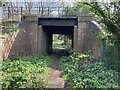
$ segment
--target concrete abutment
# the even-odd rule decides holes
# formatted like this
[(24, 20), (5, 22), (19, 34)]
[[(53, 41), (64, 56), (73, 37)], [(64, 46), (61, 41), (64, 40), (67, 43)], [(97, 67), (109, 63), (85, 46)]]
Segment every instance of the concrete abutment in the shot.
[(51, 52), (52, 48), (51, 49), (52, 39), (52, 34), (56, 33), (61, 34), (61, 33), (65, 34), (69, 34), (72, 35), (73, 33), (73, 47), (74, 51), (84, 53), (90, 52), (92, 55), (98, 58), (99, 58), (101, 54), (102, 46), (101, 42), (97, 36), (97, 35), (100, 30), (93, 22), (92, 24), (93, 18), (93, 16), (91, 15), (82, 15), (77, 18), (38, 18), (37, 16), (33, 16), (31, 15), (26, 17), (24, 21), (21, 21), (18, 28), (20, 29), (17, 35), (14, 39), (15, 39), (14, 43), (13, 43), (8, 56), (9, 57), (19, 56), (36, 54), (47, 53)]

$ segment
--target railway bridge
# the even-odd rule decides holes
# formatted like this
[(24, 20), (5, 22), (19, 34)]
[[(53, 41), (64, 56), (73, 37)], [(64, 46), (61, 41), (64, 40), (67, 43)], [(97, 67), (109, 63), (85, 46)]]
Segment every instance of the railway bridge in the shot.
[[(4, 44), (3, 56), (4, 58), (17, 56), (30, 55), (35, 54), (48, 53), (52, 52), (52, 35), (55, 34), (60, 34), (71, 35), (72, 37), (72, 47), (74, 51), (78, 52), (85, 53), (89, 52), (96, 57), (100, 57), (102, 46), (101, 42), (97, 36), (100, 29), (99, 27), (94, 20), (93, 16), (91, 15), (80, 15), (79, 17), (65, 18), (44, 18), (38, 17), (34, 15), (30, 15), (25, 17), (24, 20), (19, 23), (18, 26), (19, 31), (18, 31), (11, 36), (13, 36), (10, 41), (5, 45)], [(8, 44), (9, 43), (9, 46)]]
[[(2, 49), (0, 53), (0, 57), (4, 59), (8, 58), (9, 57), (19, 56), (28, 55), (45, 53), (49, 53), (52, 52), (52, 35), (55, 34), (60, 34), (71, 35), (72, 37), (72, 49), (76, 52), (86, 53), (88, 52), (92, 54), (94, 56), (98, 58), (101, 56), (102, 44), (98, 37), (97, 36), (99, 32), (101, 29), (99, 25), (94, 20), (94, 16), (92, 15), (84, 14), (80, 14), (76, 16), (72, 17), (71, 16), (53, 17), (52, 17), (51, 13), (53, 12), (52, 9), (53, 9), (52, 6), (50, 11), (50, 7), (44, 10), (44, 7), (41, 6), (40, 8), (39, 6), (37, 11), (36, 9), (32, 11), (32, 9), (26, 10), (22, 7), (20, 8), (16, 8), (16, 6), (14, 11), (13, 8), (8, 7), (8, 18), (12, 18), (13, 20), (19, 17), (20, 14), (22, 16), (21, 19), (21, 20), (18, 24), (17, 22), (18, 27), (17, 27), (19, 30), (11, 35), (9, 35), (4, 41), (3, 39), (4, 42), (2, 46)], [(58, 8), (58, 16), (62, 11), (63, 9)], [(32, 13), (28, 12), (24, 12), (27, 11), (31, 11)], [(17, 10), (19, 11), (15, 12), (13, 12)]]

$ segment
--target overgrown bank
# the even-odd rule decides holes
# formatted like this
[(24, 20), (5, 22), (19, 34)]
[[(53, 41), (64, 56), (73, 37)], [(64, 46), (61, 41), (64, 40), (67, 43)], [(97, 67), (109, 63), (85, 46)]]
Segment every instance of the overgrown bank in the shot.
[(2, 76), (2, 87), (4, 88), (13, 89), (13, 90), (17, 88), (37, 88), (35, 87), (40, 88), (47, 87), (48, 85), (48, 79), (47, 79), (49, 75), (50, 71), (48, 65), (49, 67), (50, 61), (51, 61), (49, 56), (47, 55), (32, 55), (32, 56), (16, 57), (18, 58), (7, 60), (2, 62), (2, 66), (1, 70)]
[(118, 81), (119, 79), (119, 75), (120, 73), (114, 70), (110, 69), (106, 66), (105, 62), (101, 61), (103, 60), (98, 60), (93, 57), (93, 56), (86, 54), (76, 53), (74, 53), (68, 57), (63, 57), (61, 60), (61, 66), (63, 73), (64, 79), (65, 79), (67, 83), (67, 87), (76, 88), (120, 88), (119, 85)]

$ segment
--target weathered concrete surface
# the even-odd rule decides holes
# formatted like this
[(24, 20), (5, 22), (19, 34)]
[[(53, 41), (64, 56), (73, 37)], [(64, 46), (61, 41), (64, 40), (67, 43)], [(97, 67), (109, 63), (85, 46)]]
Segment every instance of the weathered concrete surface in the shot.
[(73, 40), (73, 48), (76, 52), (78, 48), (79, 50), (78, 45), (78, 26), (74, 26), (74, 31), (73, 35), (74, 33)]
[(37, 40), (37, 46), (38, 44), (37, 49), (37, 53), (46, 53), (47, 51), (47, 43), (46, 38), (47, 40), (47, 36), (46, 32), (43, 31), (43, 27), (42, 26), (38, 26), (38, 30), (37, 35), (38, 39)]
[(11, 51), (9, 55), (10, 56), (15, 56), (18, 55), (16, 56), (20, 55), (18, 56), (27, 55), (36, 54), (37, 52), (37, 28), (38, 28), (37, 24), (33, 22), (25, 21), (26, 22), (22, 22), (19, 26), (20, 29), (15, 40), (13, 45), (11, 49)]
[[(44, 24), (44, 26), (43, 26), (39, 24), (38, 26), (37, 17), (38, 16), (33, 16), (33, 18), (30, 14), (30, 16), (26, 16), (23, 21), (19, 24), (19, 32), (16, 33), (12, 39), (11, 37), (11, 44), (9, 41), (6, 45), (10, 46), (10, 47), (9, 49), (8, 47), (3, 56), (6, 58), (9, 57), (19, 56), (28, 55), (44, 53), (48, 52), (52, 49), (51, 47), (52, 43), (52, 38), (51, 38), (53, 33), (57, 33), (56, 32), (60, 34), (63, 33), (67, 34), (68, 33), (72, 35), (73, 33), (73, 48), (75, 51), (84, 53), (89, 52), (94, 56), (98, 58), (99, 58), (101, 53), (101, 49), (102, 45), (101, 46), (101, 41), (96, 37), (98, 33), (100, 30), (96, 25), (91, 22), (93, 20), (93, 16), (89, 15), (82, 15), (77, 18), (79, 19), (74, 19), (74, 20), (70, 22), (71, 19), (68, 19), (68, 22), (64, 17), (64, 21), (61, 17), (62, 21), (60, 19), (56, 21), (56, 20), (56, 19), (52, 20), (52, 18), (51, 17), (50, 22), (49, 21), (49, 19), (46, 20), (48, 21), (47, 23), (45, 18), (45, 22), (44, 22), (44, 18), (42, 21), (42, 24)], [(62, 30), (60, 28), (64, 29), (63, 28), (67, 26), (68, 24), (68, 27), (72, 27), (72, 31), (66, 30), (68, 29)], [(58, 27), (60, 27), (59, 30), (57, 31), (55, 31), (57, 28)], [(45, 30), (47, 27), (48, 27), (48, 28), (47, 31)], [(56, 25), (59, 23), (61, 25)], [(65, 22), (67, 23), (63, 23), (63, 21)], [(51, 28), (48, 26), (52, 26)], [(2, 58), (1, 54), (0, 57)], [(48, 30), (48, 29), (52, 29), (50, 30)], [(55, 20), (55, 22), (54, 22), (53, 21)], [(74, 21), (75, 20), (76, 20), (78, 21)], [(53, 22), (53, 23), (50, 23), (51, 22)], [(46, 22), (46, 27), (45, 24)], [(77, 24), (75, 23), (77, 22)], [(55, 24), (56, 26), (54, 26)], [(56, 27), (56, 29), (54, 28)], [(6, 48), (5, 46), (4, 48)], [(6, 53), (8, 54), (5, 54)]]
[(77, 25), (77, 18), (38, 18), (38, 25), (47, 26), (72, 26)]
[(100, 30), (96, 25), (91, 22), (93, 19), (93, 17), (92, 16), (86, 17), (88, 16), (80, 16), (78, 19), (78, 27), (77, 34), (78, 32), (76, 40), (77, 42), (77, 47), (76, 45), (75, 50), (78, 52), (85, 53), (89, 52), (90, 53), (94, 56), (98, 58), (100, 58), (102, 46), (101, 42), (97, 36), (97, 35)]

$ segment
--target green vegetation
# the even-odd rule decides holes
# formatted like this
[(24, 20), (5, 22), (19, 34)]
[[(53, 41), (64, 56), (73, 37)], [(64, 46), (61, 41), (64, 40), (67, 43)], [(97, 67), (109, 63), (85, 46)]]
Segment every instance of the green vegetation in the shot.
[(0, 7), (4, 7), (7, 6), (8, 2), (8, 0), (1, 0), (0, 3)]
[(120, 72), (120, 68), (119, 66), (120, 62), (119, 58), (120, 60), (120, 19), (119, 14), (120, 16), (120, 11), (119, 2), (110, 2), (110, 3), (103, 6), (102, 4), (97, 2), (91, 3), (85, 3), (85, 2), (81, 4), (83, 4), (89, 6), (89, 7), (96, 16), (97, 20), (102, 26), (103, 28), (104, 26), (104, 31), (108, 34), (106, 35), (107, 37), (105, 38), (109, 40), (105, 42), (107, 43), (105, 47), (104, 45), (103, 57), (103, 61), (106, 62), (106, 66), (111, 69), (116, 70)]
[(54, 41), (53, 42), (53, 49), (65, 49), (70, 50), (71, 48), (71, 46), (69, 45), (62, 44), (65, 43), (61, 40), (56, 40)]
[(12, 21), (10, 20), (5, 20), (7, 21), (2, 21), (3, 28), (2, 29), (2, 34), (10, 34), (17, 31), (18, 29), (17, 25)]
[(104, 24), (106, 27), (109, 33), (114, 34), (112, 35), (119, 36), (120, 35), (119, 30), (120, 32), (120, 22), (119, 18), (120, 10), (119, 12), (120, 7), (119, 6), (119, 2), (113, 3), (115, 2), (111, 2), (108, 4), (102, 5), (102, 3), (96, 2), (92, 3), (88, 3), (84, 2), (83, 4), (89, 6), (89, 7), (96, 16), (98, 16), (98, 20), (99, 22)]
[[(103, 40), (103, 39), (107, 39), (104, 43), (103, 51), (103, 55), (101, 59), (102, 60), (99, 60), (88, 54), (76, 53), (71, 54), (69, 57), (63, 57), (61, 60), (61, 66), (63, 73), (64, 79), (66, 80), (68, 87), (75, 88), (120, 88), (119, 84), (118, 86), (119, 81), (120, 71), (120, 49), (119, 51), (120, 45), (120, 10), (119, 3), (114, 3), (112, 2), (107, 5), (102, 5), (101, 3), (97, 2), (88, 3), (86, 2), (75, 2), (72, 8), (68, 8), (68, 7), (63, 10), (64, 11), (64, 15), (62, 16), (68, 16), (72, 17), (77, 15), (81, 13), (94, 14), (96, 19), (103, 28), (103, 29), (106, 33), (106, 35), (104, 35), (100, 32), (98, 36)], [(2, 69), (0, 73), (2, 73), (2, 84), (3, 88), (10, 88), (14, 89), (18, 88), (22, 88), (47, 87), (48, 83), (47, 77), (49, 76), (49, 70), (48, 66), (50, 61), (50, 58), (46, 55), (35, 55), (28, 57), (29, 56), (23, 57), (18, 57), (14, 59), (3, 61), (2, 65)], [(69, 43), (69, 35), (65, 37), (65, 36), (60, 35), (56, 37), (55, 37), (53, 41), (53, 49), (71, 49), (71, 44), (67, 44), (68, 41)], [(15, 24), (14, 25), (12, 21), (4, 21), (2, 22), (3, 26), (2, 33), (6, 33), (8, 34), (17, 30), (17, 28)], [(6, 3), (3, 3), (3, 0), (0, 2), (0, 6), (6, 6)]]
[(67, 7), (63, 10), (64, 14), (63, 13), (62, 17), (68, 16), (66, 17), (75, 17), (79, 15), (80, 14), (91, 14), (92, 13), (90, 8), (88, 8), (90, 7), (78, 2), (74, 2), (72, 7)]
[(103, 57), (105, 61), (107, 61), (111, 63), (115, 60), (117, 60), (116, 62), (120, 63), (119, 57), (120, 55), (120, 49), (119, 51), (120, 45), (120, 16), (119, 18), (120, 14), (120, 11), (119, 2), (112, 2), (112, 1), (109, 3), (104, 4), (104, 2), (96, 2), (96, 0), (95, 0), (91, 2), (84, 2), (86, 1), (81, 2), (77, 2), (73, 3), (73, 7), (71, 8), (67, 8), (67, 11), (65, 8), (64, 13), (66, 17), (66, 15), (69, 16), (75, 16), (81, 14), (79, 13), (88, 14), (93, 14), (95, 17), (97, 22), (102, 26), (104, 31), (107, 34), (105, 35), (101, 34), (101, 32), (97, 34), (102, 38), (100, 39), (106, 39), (108, 40), (102, 43), (107, 44), (104, 47), (103, 55), (104, 55)]
[(97, 35), (104, 41), (103, 44), (103, 51), (101, 60), (96, 60), (95, 58), (91, 58), (91, 56), (90, 55), (82, 54), (75, 53), (69, 57), (63, 57), (61, 63), (62, 71), (63, 69), (64, 78), (70, 87), (79, 88), (102, 88), (120, 88), (119, 84), (120, 82), (119, 78), (120, 78), (120, 56), (120, 32), (120, 3), (118, 2), (111, 2), (107, 4), (106, 2), (106, 4), (98, 2), (87, 2), (83, 1), (85, 2), (76, 2), (74, 3), (72, 8), (69, 8), (64, 10), (66, 16), (67, 13), (67, 16), (75, 16), (79, 14), (79, 13), (88, 14), (93, 14), (95, 17), (98, 23), (102, 26), (104, 31), (106, 34), (107, 35), (103, 35), (101, 32)]
[(35, 87), (40, 88), (47, 87), (48, 82), (49, 83), (47, 79), (49, 75), (50, 72), (49, 71), (48, 65), (50, 64), (50, 57), (46, 55), (32, 55), (34, 56), (30, 56), (18, 57), (14, 59), (7, 60), (2, 62), (2, 71), (1, 69), (2, 77), (2, 87), (4, 88), (13, 89), (13, 90), (17, 88), (37, 88)]
[(118, 81), (119, 77), (118, 77), (120, 73), (114, 70), (112, 70), (108, 69), (105, 65), (105, 63), (100, 60), (95, 59), (94, 57), (88, 54), (74, 53), (68, 57), (63, 57), (61, 60), (61, 67), (63, 71), (63, 75), (65, 80), (66, 80), (68, 87), (75, 88), (119, 88)]
[(71, 44), (72, 46), (71, 42), (72, 44), (72, 42), (70, 38), (69, 39), (68, 35), (57, 34), (55, 35), (54, 33), (53, 38), (53, 49), (64, 49), (71, 50), (72, 48)]

